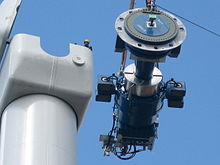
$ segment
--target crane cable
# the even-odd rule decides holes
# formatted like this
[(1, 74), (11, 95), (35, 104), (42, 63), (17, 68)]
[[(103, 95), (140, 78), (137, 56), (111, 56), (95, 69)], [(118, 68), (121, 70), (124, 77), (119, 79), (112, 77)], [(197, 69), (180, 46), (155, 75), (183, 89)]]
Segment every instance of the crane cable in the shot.
[(218, 37), (220, 37), (220, 34), (214, 31), (213, 31), (206, 27), (199, 25), (199, 24), (189, 20), (190, 19), (188, 19), (173, 12), (168, 10), (168, 9), (165, 8), (160, 6), (161, 5), (155, 5), (160, 8), (161, 8), (161, 9), (166, 11), (180, 18), (193, 25), (210, 33)]
[(129, 9), (134, 9), (135, 1), (136, 0), (131, 0), (130, 3)]
[[(171, 11), (159, 5), (155, 4), (155, 0), (152, 1), (154, 6), (158, 7), (163, 10), (168, 12), (191, 24), (207, 32), (220, 38), (220, 34), (214, 31), (209, 29), (209, 28), (199, 25), (199, 24), (192, 21), (186, 18)], [(122, 56), (120, 68), (120, 74), (122, 74), (125, 68), (126, 61), (128, 52), (126, 49), (122, 52)], [(135, 1), (136, 0), (130, 0), (129, 10), (134, 9)], [(159, 67), (159, 63), (156, 63), (156, 67), (160, 68)], [(146, 0), (146, 8), (148, 5), (148, 0)]]

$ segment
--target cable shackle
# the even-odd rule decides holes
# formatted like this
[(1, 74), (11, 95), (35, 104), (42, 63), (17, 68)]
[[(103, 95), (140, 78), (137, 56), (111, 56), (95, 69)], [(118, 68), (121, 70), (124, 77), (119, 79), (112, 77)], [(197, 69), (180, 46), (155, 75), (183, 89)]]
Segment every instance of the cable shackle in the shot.
[(147, 10), (154, 11), (155, 7), (156, 7), (155, 0), (146, 0), (146, 7), (149, 9)]

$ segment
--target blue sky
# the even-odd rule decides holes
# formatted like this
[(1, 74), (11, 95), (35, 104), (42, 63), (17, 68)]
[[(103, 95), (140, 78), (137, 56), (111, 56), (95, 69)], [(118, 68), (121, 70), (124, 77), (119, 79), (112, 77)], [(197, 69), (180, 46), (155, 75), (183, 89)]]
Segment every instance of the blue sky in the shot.
[[(167, 58), (167, 62), (161, 65), (161, 70), (164, 76), (165, 81), (173, 77), (177, 80), (182, 80), (187, 82), (187, 95), (185, 99), (185, 105), (184, 109), (170, 109), (165, 105), (160, 115), (159, 139), (156, 141), (153, 152), (144, 152), (137, 155), (134, 159), (127, 161), (123, 161), (116, 159), (113, 155), (110, 157), (103, 157), (102, 145), (98, 140), (100, 134), (106, 134), (110, 130), (112, 122), (112, 103), (105, 104), (95, 102), (93, 97), (83, 124), (79, 132), (78, 141), (78, 165), (92, 164), (119, 165), (137, 165), (142, 164), (155, 165), (168, 164), (172, 165), (176, 164), (181, 165), (208, 165), (220, 165), (219, 151), (220, 145), (220, 95), (220, 69), (219, 65), (220, 61), (220, 53), (219, 38), (208, 33), (183, 21), (188, 29), (187, 38), (183, 45), (180, 57), (176, 59)], [(82, 44), (84, 39), (90, 39), (93, 47), (94, 65), (94, 95), (97, 75), (108, 74), (119, 71), (120, 54), (114, 53), (114, 49), (116, 34), (114, 28), (114, 23), (117, 16), (128, 8), (129, 0), (113, 0), (109, 1), (99, 0), (31, 0), (24, 0), (11, 36), (18, 33), (26, 33), (40, 36), (42, 41), (42, 47), (51, 54), (59, 56), (65, 56), (68, 52), (68, 43), (75, 43)], [(167, 1), (161, 0), (157, 0), (158, 4), (189, 19), (220, 33), (220, 23), (219, 8), (220, 2), (217, 0), (202, 3), (198, 0), (190, 1), (192, 0), (179, 1), (171, 0)], [(144, 0), (137, 0), (136, 7), (140, 7), (144, 6)]]

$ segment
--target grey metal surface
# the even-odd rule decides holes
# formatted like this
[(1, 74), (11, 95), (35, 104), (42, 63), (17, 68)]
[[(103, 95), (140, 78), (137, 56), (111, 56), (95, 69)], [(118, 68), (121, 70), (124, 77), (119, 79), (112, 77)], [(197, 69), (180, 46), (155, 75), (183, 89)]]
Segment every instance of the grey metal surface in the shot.
[(67, 102), (76, 112), (78, 121), (78, 128), (81, 123), (93, 91), (92, 85), (93, 79), (93, 60), (91, 50), (83, 46), (72, 44), (70, 44), (70, 51), (69, 55), (62, 57), (53, 56), (45, 52), (40, 45), (40, 38), (35, 36), (24, 34), (18, 34), (12, 40), (2, 69), (0, 75), (0, 88), (4, 90), (0, 90), (0, 110), (2, 111), (9, 103), (18, 98), (26, 95), (35, 94), (46, 94), (55, 96)]
[(148, 27), (147, 25), (147, 21), (149, 21), (150, 13), (144, 13), (140, 10), (136, 10), (128, 15), (125, 20), (125, 30), (132, 36), (140, 40), (142, 40), (146, 42), (158, 44), (159, 43), (168, 41), (176, 37), (176, 36), (178, 32), (178, 25), (177, 25), (175, 20), (167, 14), (162, 12), (161, 11), (158, 15), (157, 13), (157, 18), (155, 21), (155, 27)]
[(136, 69), (135, 64), (132, 64), (126, 67), (124, 72), (126, 81), (126, 89), (127, 91), (131, 91), (131, 94), (138, 96), (143, 97), (151, 96), (155, 94), (157, 90), (158, 84), (162, 81), (163, 77), (161, 72), (158, 68), (154, 67), (152, 79), (148, 81), (144, 80), (142, 80), (138, 79), (135, 75)]
[(9, 36), (15, 20), (18, 10), (19, 7), (22, 1), (23, 0), (3, 0), (1, 4), (0, 5), (0, 60), (2, 59), (3, 53), (5, 49), (7, 40), (8, 40)]
[(149, 60), (151, 59), (147, 59), (143, 57), (138, 57), (132, 54), (130, 54), (130, 59), (133, 60), (137, 60), (145, 62), (158, 62), (162, 63), (166, 62), (166, 57), (155, 60), (156, 59)]
[(22, 97), (14, 101), (9, 105), (6, 108), (2, 116), (1, 129), (0, 161), (0, 165), (76, 165), (76, 150), (77, 120), (74, 112), (72, 108), (65, 102), (55, 97), (44, 95), (30, 95), (28, 96)]
[(123, 41), (132, 47), (142, 51), (154, 52), (164, 52), (169, 51), (175, 48), (176, 48), (182, 44), (186, 37), (186, 29), (182, 22), (176, 17), (173, 15), (167, 12), (163, 11), (164, 15), (167, 15), (174, 20), (178, 27), (178, 33), (176, 37), (174, 39), (167, 43), (163, 44), (154, 44), (152, 45), (140, 42), (139, 42), (128, 35), (125, 28), (125, 21), (128, 16), (134, 12), (142, 11), (144, 9), (142, 8), (136, 8), (138, 9), (129, 10), (121, 14), (117, 19), (115, 24), (115, 28), (118, 35)]

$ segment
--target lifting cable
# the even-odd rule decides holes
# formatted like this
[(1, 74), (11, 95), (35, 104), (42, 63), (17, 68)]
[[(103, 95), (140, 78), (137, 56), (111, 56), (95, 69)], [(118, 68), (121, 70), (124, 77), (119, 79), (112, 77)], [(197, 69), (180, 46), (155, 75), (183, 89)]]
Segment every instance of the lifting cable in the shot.
[[(207, 32), (220, 38), (220, 33), (214, 32), (216, 31), (211, 30), (208, 28), (198, 24), (199, 23), (196, 23), (186, 18), (171, 11), (159, 5), (155, 4), (155, 0), (152, 0), (151, 4), (157, 7), (158, 7), (163, 10), (168, 12), (191, 24)], [(124, 71), (127, 57), (128, 52), (126, 49), (122, 52), (122, 56), (120, 68), (120, 73), (122, 73)], [(135, 4), (135, 0), (130, 0), (129, 10), (134, 9)], [(146, 8), (149, 4), (148, 0), (146, 0)], [(159, 63), (156, 63), (156, 67), (160, 68), (159, 67)]]
[(206, 27), (199, 25), (199, 24), (192, 21), (188, 19), (173, 12), (168, 10), (168, 9), (165, 8), (158, 5), (155, 5), (160, 8), (161, 8), (161, 9), (166, 11), (180, 18), (193, 25), (210, 33), (218, 37), (220, 37), (220, 34), (214, 31), (213, 31)]

